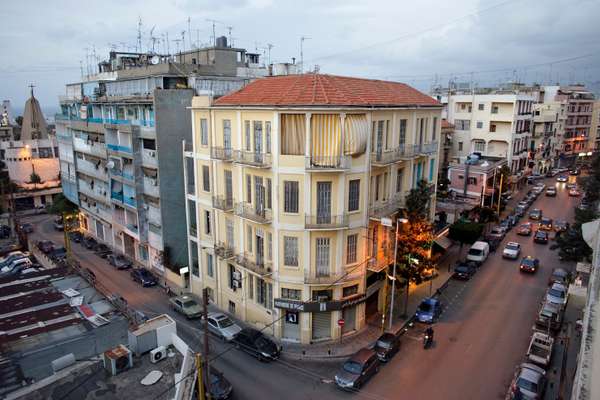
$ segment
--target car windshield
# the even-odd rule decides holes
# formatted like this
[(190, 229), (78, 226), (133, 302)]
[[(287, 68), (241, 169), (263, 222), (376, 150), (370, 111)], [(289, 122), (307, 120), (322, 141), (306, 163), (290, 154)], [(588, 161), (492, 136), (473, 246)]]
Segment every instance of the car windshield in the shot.
[(534, 266), (535, 262), (534, 263), (534, 259), (526, 258), (522, 260), (522, 264), (526, 266)]
[(545, 232), (538, 231), (537, 233), (536, 231), (536, 236), (540, 237), (544, 237), (546, 236)]
[(424, 302), (422, 302), (419, 306), (419, 310), (423, 312), (429, 312), (432, 308), (431, 304)]
[(542, 219), (542, 224), (547, 225), (549, 225), (553, 222), (549, 219)]
[(344, 363), (343, 368), (345, 371), (354, 374), (360, 374), (362, 369), (360, 364), (356, 362), (352, 361), (348, 361)]
[(466, 272), (468, 271), (468, 267), (466, 266), (460, 265), (455, 268), (455, 271), (460, 272)]
[(537, 392), (537, 385), (533, 382), (527, 380), (521, 377), (520, 377), (517, 382), (517, 386), (522, 389), (535, 393)]
[(226, 317), (219, 320), (218, 321), (219, 326), (222, 328), (226, 328), (233, 325), (233, 322), (227, 317)]
[(194, 307), (198, 305), (197, 304), (194, 300), (188, 300), (183, 303), (183, 307), (188, 308)]
[(566, 295), (565, 294), (563, 291), (551, 288), (548, 293), (552, 296), (555, 297), (562, 298)]
[(510, 243), (506, 245), (506, 248), (510, 250), (517, 250), (519, 249), (519, 245), (517, 244), (512, 244)]
[(478, 256), (482, 254), (482, 250), (478, 249), (470, 249), (468, 252), (469, 256), (470, 255)]
[(255, 345), (258, 347), (256, 348), (267, 351), (271, 351), (274, 350), (274, 344), (269, 340), (261, 334), (255, 341)]

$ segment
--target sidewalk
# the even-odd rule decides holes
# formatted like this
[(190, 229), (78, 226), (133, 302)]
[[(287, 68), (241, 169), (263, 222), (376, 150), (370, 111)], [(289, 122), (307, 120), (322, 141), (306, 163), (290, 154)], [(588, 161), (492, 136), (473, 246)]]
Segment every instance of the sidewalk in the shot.
[[(339, 359), (346, 358), (360, 349), (372, 345), (382, 333), (380, 318), (376, 323), (367, 323), (365, 327), (357, 332), (344, 336), (341, 345), (339, 339), (317, 344), (305, 345), (294, 343), (282, 343), (283, 348), (282, 357), (293, 360), (330, 360), (339, 361)], [(410, 288), (406, 319), (401, 316), (404, 306), (405, 293), (403, 289), (396, 289), (394, 305), (394, 319), (391, 331), (398, 332), (412, 319), (420, 302), (431, 294), (435, 295), (437, 289), (444, 288), (452, 274), (452, 267), (458, 258), (460, 245), (452, 245), (438, 263), (438, 275), (431, 281), (424, 282), (417, 286), (412, 284)], [(385, 331), (388, 331), (388, 319), (386, 314)]]

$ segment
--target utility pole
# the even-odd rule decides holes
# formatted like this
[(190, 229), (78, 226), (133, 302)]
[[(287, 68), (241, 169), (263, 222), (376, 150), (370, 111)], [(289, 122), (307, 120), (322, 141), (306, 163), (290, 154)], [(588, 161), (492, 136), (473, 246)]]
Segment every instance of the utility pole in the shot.
[(301, 75), (303, 73), (304, 63), (303, 48), (303, 44), (305, 40), (310, 40), (311, 38), (309, 37), (301, 36), (300, 41), (300, 71)]
[[(501, 174), (500, 181), (499, 194), (500, 200), (501, 198), (502, 189), (503, 183), (503, 174)], [(500, 207), (502, 202), (503, 201), (499, 200), (498, 205), (498, 217), (500, 217)]]
[(197, 372), (198, 397), (198, 400), (204, 400), (206, 399), (205, 395), (205, 391), (203, 375), (202, 358), (200, 353), (196, 353), (195, 356)]
[(208, 289), (204, 288), (202, 292), (203, 310), (204, 322), (203, 320), (204, 342), (204, 379), (206, 390), (207, 398), (210, 399), (210, 383), (209, 360), (209, 337), (207, 317), (208, 315)]
[(268, 64), (266, 65), (270, 65), (271, 63), (271, 50), (274, 46), (273, 44), (269, 43), (267, 44), (268, 58)]

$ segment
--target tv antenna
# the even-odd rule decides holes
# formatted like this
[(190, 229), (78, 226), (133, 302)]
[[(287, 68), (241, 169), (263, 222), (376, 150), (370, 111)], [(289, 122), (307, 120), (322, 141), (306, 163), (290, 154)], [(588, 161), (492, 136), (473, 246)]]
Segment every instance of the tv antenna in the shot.
[(156, 26), (153, 26), (151, 30), (150, 31), (150, 38), (152, 42), (152, 53), (155, 53), (155, 45), (158, 38), (153, 36), (153, 32), (154, 32)]
[(227, 26), (228, 34), (228, 40), (230, 44), (230, 47), (233, 47), (233, 43), (232, 32), (233, 26)]
[(172, 41), (176, 43), (176, 54), (179, 53), (180, 53), (179, 46), (180, 41), (181, 43), (181, 39), (175, 39)]
[(182, 51), (185, 52), (185, 30), (183, 31), (181, 31), (181, 39), (182, 47)]
[(303, 45), (304, 41), (312, 39), (310, 37), (302, 36), (301, 35), (300, 42), (300, 72), (302, 75), (303, 71), (304, 64), (303, 61), (304, 57), (303, 54)]
[(269, 43), (267, 43), (267, 51), (268, 65), (272, 64), (271, 63), (271, 50), (274, 46), (273, 44)]
[(216, 23), (218, 23), (223, 24), (220, 21), (212, 19), (207, 19), (205, 20), (212, 23), (212, 32), (213, 46), (216, 47)]
[(137, 44), (136, 51), (140, 53), (142, 52), (142, 20), (140, 16), (138, 20), (137, 35)]

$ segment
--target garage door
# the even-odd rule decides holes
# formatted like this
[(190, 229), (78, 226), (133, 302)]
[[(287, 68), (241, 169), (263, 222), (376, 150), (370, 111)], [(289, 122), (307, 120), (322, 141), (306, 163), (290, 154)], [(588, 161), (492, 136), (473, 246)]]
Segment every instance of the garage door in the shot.
[(348, 307), (343, 309), (342, 314), (342, 316), (344, 320), (344, 324), (342, 328), (342, 333), (344, 334), (355, 330), (356, 328), (356, 306), (352, 306), (354, 307)]
[(292, 311), (286, 311), (286, 315), (284, 319), (283, 327), (283, 331), (282, 338), (287, 340), (294, 341), (300, 341), (300, 328), (299, 313)]
[(312, 339), (314, 340), (331, 339), (331, 312), (321, 312), (319, 313), (312, 313)]

